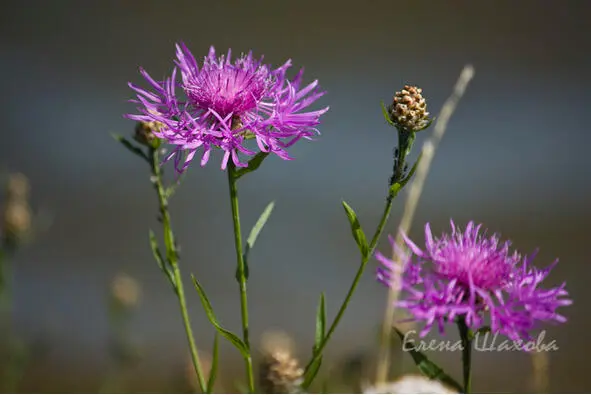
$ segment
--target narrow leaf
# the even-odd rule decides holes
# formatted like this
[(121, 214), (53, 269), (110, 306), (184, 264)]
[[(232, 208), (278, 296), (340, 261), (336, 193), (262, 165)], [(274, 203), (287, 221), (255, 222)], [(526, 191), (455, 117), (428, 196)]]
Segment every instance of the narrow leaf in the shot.
[(395, 126), (395, 125), (391, 119), (389, 114), (388, 110), (383, 101), (381, 103), (382, 112), (385, 119), (387, 123), (391, 125), (391, 126)]
[(126, 148), (131, 152), (149, 162), (149, 159), (145, 152), (141, 149), (133, 144), (128, 140), (122, 136), (117, 134), (112, 133), (112, 137), (117, 141), (118, 141)]
[(391, 197), (395, 198), (399, 192), (403, 189), (413, 176), (415, 173), (417, 169), (419, 163), (422, 157), (422, 152), (417, 159), (417, 160), (409, 172), (407, 176), (402, 181), (398, 182), (395, 183), (390, 186), (389, 192)]
[[(403, 344), (405, 350), (409, 352), (415, 363), (421, 372), (430, 379), (437, 380), (455, 389), (461, 393), (463, 390), (462, 386), (451, 377), (444, 372), (438, 365), (428, 359), (424, 353), (415, 350), (413, 343), (409, 341)], [(404, 342), (405, 335), (402, 332), (395, 328), (396, 332), (402, 341)]]
[(247, 239), (247, 248), (246, 246), (247, 251), (253, 247), (256, 240), (259, 234), (266, 223), (272, 212), (274, 208), (274, 201), (271, 201), (266, 207), (258, 219), (251, 231)]
[(353, 236), (358, 246), (363, 257), (367, 255), (369, 249), (366, 237), (364, 233), (358, 220), (357, 216), (352, 208), (344, 201), (341, 202), (344, 208), (350, 224)]
[(322, 358), (317, 358), (309, 368), (307, 373), (306, 373), (304, 381), (302, 384), (302, 388), (307, 389), (311, 384), (318, 373), (322, 363)]
[(213, 346), (211, 368), (210, 373), (207, 384), (207, 393), (213, 393), (216, 378), (217, 378), (218, 361), (219, 343), (219, 337), (216, 331), (214, 338), (214, 342)]
[[(249, 265), (248, 258), (250, 251), (253, 247), (262, 229), (266, 223), (271, 214), (274, 207), (274, 203), (272, 200), (266, 207), (255, 224), (250, 233), (247, 239), (247, 242), (243, 256), (244, 258), (244, 275), (247, 280), (249, 276)], [(241, 274), (237, 269), (236, 277), (239, 282)]]
[(150, 230), (149, 233), (150, 244), (153, 255), (159, 268), (166, 274), (168, 279), (174, 287), (175, 285), (174, 277), (173, 275), (166, 265), (163, 257), (161, 253), (155, 236), (152, 230)]
[(416, 161), (409, 172), (406, 178), (403, 179), (401, 183), (403, 188), (407, 183), (408, 183), (415, 173), (422, 157), (422, 152), (421, 152), (418, 157)]
[(265, 158), (269, 155), (269, 152), (260, 152), (254, 156), (248, 163), (248, 167), (237, 168), (235, 171), (235, 179), (238, 179), (248, 173), (257, 170), (260, 166)]
[(315, 342), (314, 349), (314, 353), (319, 348), (324, 338), (326, 325), (326, 313), (325, 300), (325, 296), (324, 292), (321, 294), (317, 311), (316, 322)]
[(192, 279), (196, 290), (198, 293), (205, 311), (208, 318), (211, 323), (219, 333), (233, 344), (241, 353), (245, 358), (250, 358), (250, 353), (247, 346), (245, 344), (238, 336), (227, 330), (222, 327), (215, 316), (213, 309), (206, 295), (204, 290), (200, 284), (197, 280), (193, 274)]
[[(324, 293), (321, 293), (316, 318), (315, 341), (313, 349), (313, 353), (315, 356), (319, 348), (324, 338), (326, 330), (326, 318), (325, 295)], [(316, 359), (313, 363), (307, 370), (307, 371), (304, 383), (301, 385), (305, 388), (310, 385), (316, 376), (321, 366), (322, 362), (322, 357)]]

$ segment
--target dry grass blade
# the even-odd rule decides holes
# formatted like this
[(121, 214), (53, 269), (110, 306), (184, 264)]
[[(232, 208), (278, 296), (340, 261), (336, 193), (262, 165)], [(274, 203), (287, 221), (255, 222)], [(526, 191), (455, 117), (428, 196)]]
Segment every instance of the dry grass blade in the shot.
[[(449, 121), (474, 74), (474, 68), (468, 64), (462, 71), (451, 96), (447, 99), (435, 124), (432, 137), (424, 143), (422, 150), (422, 158), (418, 166), (414, 179), (411, 184), (403, 215), (395, 243), (403, 250), (402, 231), (408, 234), (420, 196), (436, 149), (445, 132)], [(398, 296), (397, 287), (392, 286), (390, 289), (383, 324), (377, 372), (376, 386), (386, 382), (389, 368), (390, 342), (395, 306)], [(399, 284), (400, 280), (399, 275), (393, 275), (391, 284)], [(396, 255), (393, 251), (393, 261), (398, 260)]]

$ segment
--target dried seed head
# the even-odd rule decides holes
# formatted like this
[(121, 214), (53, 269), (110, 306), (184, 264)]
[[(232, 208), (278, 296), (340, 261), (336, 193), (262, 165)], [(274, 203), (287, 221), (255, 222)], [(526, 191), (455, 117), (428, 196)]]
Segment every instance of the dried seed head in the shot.
[(133, 278), (125, 274), (118, 274), (113, 280), (111, 286), (111, 294), (115, 302), (116, 302), (123, 307), (128, 308), (133, 308), (138, 304), (141, 293), (141, 289), (139, 283)]
[(422, 376), (412, 375), (406, 375), (396, 381), (382, 384), (372, 387), (367, 387), (364, 391), (365, 394), (434, 394), (452, 394), (458, 393), (446, 387), (438, 381), (428, 379)]
[(20, 240), (28, 234), (31, 228), (32, 220), (31, 211), (26, 201), (16, 200), (9, 200), (5, 208), (3, 215), (3, 227), (5, 234), (5, 238), (16, 241)]
[(405, 85), (403, 89), (395, 94), (393, 101), (389, 109), (390, 118), (394, 124), (398, 127), (408, 131), (415, 132), (420, 130), (427, 126), (429, 121), (427, 109), (427, 104), (425, 99), (422, 95), (422, 89), (415, 86)]
[(299, 361), (292, 355), (294, 343), (292, 339), (286, 334), (282, 332), (269, 332), (263, 335), (262, 348), (263, 356), (260, 365), (260, 383), (261, 389), (264, 393), (275, 394), (292, 394), (301, 393), (301, 385), (303, 381), (303, 375), (304, 371), (300, 366)]
[(154, 135), (154, 131), (159, 131), (162, 126), (160, 122), (153, 121), (149, 122), (137, 122), (135, 130), (134, 139), (141, 144), (148, 147), (157, 148), (159, 144), (159, 139)]

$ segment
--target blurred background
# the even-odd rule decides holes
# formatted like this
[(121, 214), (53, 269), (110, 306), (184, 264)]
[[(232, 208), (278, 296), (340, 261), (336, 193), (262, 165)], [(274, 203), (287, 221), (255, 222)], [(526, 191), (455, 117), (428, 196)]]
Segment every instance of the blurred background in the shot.
[[(314, 316), (320, 291), (326, 291), (329, 320), (333, 317), (357, 269), (359, 257), (340, 202), (344, 198), (356, 210), (367, 233), (374, 231), (383, 206), (397, 135), (384, 122), (379, 105), (407, 83), (421, 85), (431, 113), (437, 115), (465, 63), (474, 64), (477, 74), (453, 118), (436, 155), (411, 233), (422, 242), (424, 222), (430, 222), (436, 234), (448, 229), (450, 217), (462, 224), (472, 218), (513, 241), (525, 253), (540, 247), (536, 265), (545, 266), (560, 257), (549, 283), (566, 282), (575, 304), (563, 310), (569, 324), (548, 328), (547, 338), (555, 339), (560, 349), (550, 354), (549, 392), (583, 392), (591, 390), (591, 377), (586, 373), (591, 341), (588, 335), (589, 269), (588, 239), (591, 226), (588, 116), (591, 58), (588, 26), (590, 1), (306, 1), (201, 1), (104, 0), (99, 2), (11, 0), (0, 5), (0, 67), (2, 88), (0, 170), (25, 173), (31, 184), (31, 206), (44, 226), (14, 257), (13, 327), (33, 352), (17, 390), (29, 392), (97, 392), (113, 363), (109, 348), (109, 295), (112, 279), (122, 271), (138, 280), (142, 295), (130, 325), (131, 336), (142, 354), (138, 363), (123, 373), (121, 391), (158, 392), (181, 391), (170, 382), (183, 379), (188, 353), (176, 299), (150, 254), (147, 230), (158, 229), (157, 204), (146, 165), (110, 137), (111, 132), (131, 136), (135, 125), (121, 115), (135, 111), (127, 81), (144, 84), (137, 70), (140, 65), (157, 79), (173, 70), (174, 44), (182, 39), (199, 59), (214, 45), (222, 53), (231, 47), (235, 55), (250, 50), (276, 66), (291, 58), (296, 70), (305, 65), (307, 82), (317, 78), (328, 93), (317, 106), (330, 105), (318, 141), (297, 143), (290, 151), (297, 160), (288, 162), (272, 157), (240, 186), (243, 227), (250, 228), (270, 200), (277, 204), (251, 255), (249, 290), (253, 344), (269, 329), (283, 329), (295, 338), (301, 360), (308, 360), (314, 336)], [(224, 326), (240, 331), (238, 291), (234, 278), (235, 256), (225, 174), (219, 170), (219, 154), (203, 169), (193, 165), (171, 205), (173, 224), (179, 240), (191, 316), (199, 347), (210, 351), (214, 333), (189, 282), (190, 272), (199, 276)], [(387, 291), (374, 280), (375, 263), (371, 263), (346, 315), (327, 350), (326, 371), (339, 372), (345, 360), (373, 360)], [(530, 392), (531, 358), (523, 353), (476, 353), (474, 391)], [(240, 354), (222, 341), (221, 373), (230, 385), (243, 374)], [(459, 353), (437, 353), (433, 358), (456, 375), (460, 371)], [(405, 193), (395, 203), (387, 232), (397, 230)], [(385, 236), (378, 249), (389, 251)]]

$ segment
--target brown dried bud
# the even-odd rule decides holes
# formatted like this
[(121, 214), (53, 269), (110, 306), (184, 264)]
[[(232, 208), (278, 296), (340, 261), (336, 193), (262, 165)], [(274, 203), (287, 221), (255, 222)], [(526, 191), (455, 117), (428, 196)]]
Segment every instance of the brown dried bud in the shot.
[(32, 218), (30, 209), (26, 201), (14, 200), (8, 202), (3, 214), (3, 228), (5, 233), (5, 237), (14, 240), (18, 240), (27, 235), (31, 228)]
[(141, 290), (139, 283), (133, 278), (125, 274), (118, 274), (113, 280), (111, 286), (111, 294), (115, 302), (126, 308), (131, 308), (136, 306), (140, 300)]
[(160, 122), (153, 121), (149, 122), (137, 122), (135, 130), (134, 139), (141, 144), (150, 147), (157, 148), (159, 143), (159, 139), (154, 135), (154, 131), (159, 131), (163, 125)]
[(393, 123), (398, 127), (411, 132), (415, 132), (420, 130), (427, 126), (429, 122), (426, 99), (422, 96), (422, 89), (415, 86), (405, 85), (403, 90), (396, 92), (392, 104), (389, 109), (389, 114)]
[(289, 336), (281, 332), (270, 332), (263, 337), (263, 357), (260, 364), (260, 383), (261, 389), (264, 393), (275, 394), (294, 394), (301, 393), (301, 385), (303, 381), (304, 370), (300, 366), (299, 361), (292, 356), (293, 342)]

